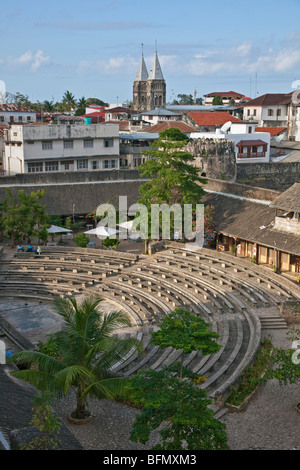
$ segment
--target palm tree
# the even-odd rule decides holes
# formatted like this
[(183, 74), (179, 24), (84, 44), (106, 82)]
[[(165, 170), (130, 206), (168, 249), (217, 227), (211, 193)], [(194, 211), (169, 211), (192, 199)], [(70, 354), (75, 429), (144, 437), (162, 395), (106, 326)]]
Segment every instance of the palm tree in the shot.
[(112, 335), (117, 328), (124, 326), (131, 326), (130, 320), (126, 313), (116, 312), (105, 314), (97, 309), (103, 299), (93, 296), (86, 296), (79, 305), (74, 298), (55, 299), (55, 310), (64, 320), (65, 326), (62, 330), (52, 335), (46, 345), (51, 346), (55, 345), (57, 351), (56, 356), (38, 351), (25, 351), (14, 354), (11, 360), (17, 364), (21, 362), (38, 365), (38, 367), (15, 371), (11, 373), (16, 377), (28, 381), (42, 391), (47, 390), (60, 397), (64, 396), (72, 386), (76, 391), (77, 406), (71, 417), (81, 420), (87, 416), (86, 403), (88, 396), (99, 398), (113, 398), (121, 394), (128, 379), (113, 373), (114, 367), (124, 361), (128, 355), (135, 351), (142, 352), (142, 343), (134, 338), (124, 340)]
[(75, 97), (70, 91), (66, 91), (63, 96), (63, 97), (62, 101), (67, 111), (71, 111), (76, 105), (76, 101)]

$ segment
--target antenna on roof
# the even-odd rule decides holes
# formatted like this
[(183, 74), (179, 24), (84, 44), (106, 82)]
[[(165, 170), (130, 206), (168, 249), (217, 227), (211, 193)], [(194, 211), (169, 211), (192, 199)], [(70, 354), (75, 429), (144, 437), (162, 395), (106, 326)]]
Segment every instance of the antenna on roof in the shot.
[(143, 55), (143, 48), (144, 44), (142, 43), (141, 42), (142, 50), (142, 57)]

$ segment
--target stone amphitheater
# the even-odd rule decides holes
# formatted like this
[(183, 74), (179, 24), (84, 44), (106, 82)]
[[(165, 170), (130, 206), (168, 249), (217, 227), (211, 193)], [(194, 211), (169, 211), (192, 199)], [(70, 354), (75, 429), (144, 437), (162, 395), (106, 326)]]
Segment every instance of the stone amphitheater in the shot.
[[(185, 356), (184, 364), (196, 373), (205, 376), (207, 380), (201, 385), (212, 399), (216, 417), (220, 418), (226, 410), (224, 403), (230, 386), (234, 384), (246, 366), (251, 363), (259, 347), (264, 329), (287, 328), (285, 321), (281, 314), (282, 305), (287, 301), (300, 300), (300, 289), (293, 281), (246, 260), (204, 248), (197, 251), (188, 251), (177, 244), (171, 245), (151, 256), (118, 251), (83, 249), (72, 247), (44, 247), (41, 256), (31, 253), (15, 253), (11, 256), (2, 254), (0, 272), (0, 293), (3, 303), (26, 301), (26, 305), (51, 305), (54, 296), (81, 296), (93, 293), (102, 296), (108, 308), (127, 311), (132, 321), (132, 327), (117, 332), (122, 337), (136, 336), (144, 343), (143, 355), (132, 354), (116, 367), (115, 371), (129, 377), (140, 369), (150, 368), (157, 369), (170, 364), (177, 360), (181, 352), (170, 348), (162, 350), (150, 343), (150, 335), (164, 315), (178, 307), (185, 308), (205, 319), (220, 336), (221, 349), (214, 355), (204, 356), (198, 351)], [(46, 314), (40, 306), (41, 316)]]

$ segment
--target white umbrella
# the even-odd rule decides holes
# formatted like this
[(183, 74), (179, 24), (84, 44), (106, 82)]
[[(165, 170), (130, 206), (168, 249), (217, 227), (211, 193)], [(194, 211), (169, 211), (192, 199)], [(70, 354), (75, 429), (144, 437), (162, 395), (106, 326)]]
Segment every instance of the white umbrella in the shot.
[(53, 225), (51, 225), (51, 227), (47, 229), (48, 233), (54, 234), (57, 233), (64, 233), (71, 232), (73, 231), (62, 227), (61, 227)]
[(94, 229), (89, 230), (85, 232), (84, 233), (88, 235), (95, 235), (103, 237), (107, 237), (117, 234), (115, 233), (119, 233), (119, 231), (112, 228), (101, 226), (99, 226)]
[(123, 222), (125, 223), (118, 224), (118, 226), (129, 230), (129, 232), (132, 228), (134, 222), (132, 219), (131, 221)]

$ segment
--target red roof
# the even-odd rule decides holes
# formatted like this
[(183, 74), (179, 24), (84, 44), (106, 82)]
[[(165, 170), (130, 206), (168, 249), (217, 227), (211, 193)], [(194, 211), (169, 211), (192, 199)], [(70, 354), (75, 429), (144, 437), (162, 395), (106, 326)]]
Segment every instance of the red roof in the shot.
[(231, 97), (241, 98), (245, 96), (243, 94), (232, 91), (228, 91), (230, 92), (214, 92), (204, 95), (204, 97), (213, 97), (217, 96), (226, 97), (230, 98)]
[(86, 118), (91, 117), (89, 118), (96, 117), (105, 117), (105, 113), (101, 112), (96, 112), (92, 113), (81, 115), (81, 117), (88, 117)]
[(158, 133), (164, 131), (165, 129), (172, 128), (176, 128), (180, 130), (181, 132), (186, 133), (197, 132), (197, 129), (181, 121), (172, 121), (168, 120), (157, 124), (146, 129), (147, 132), (154, 133)]
[(279, 134), (288, 129), (285, 127), (276, 127), (272, 128), (266, 127), (256, 127), (255, 130), (255, 132), (263, 132), (270, 133), (271, 136), (274, 136)]
[(253, 99), (248, 102), (243, 104), (243, 106), (247, 107), (252, 106), (264, 106), (281, 105), (288, 104), (291, 102), (292, 96), (292, 92), (290, 93), (283, 94), (285, 93), (278, 94), (280, 93), (274, 94), (265, 94)]
[(241, 140), (240, 142), (235, 145), (238, 147), (257, 146), (268, 145), (267, 142), (265, 142), (261, 140)]
[(243, 121), (233, 116), (226, 112), (190, 112), (188, 114), (198, 126), (212, 126), (223, 125), (229, 121), (233, 122), (234, 123), (243, 123)]

